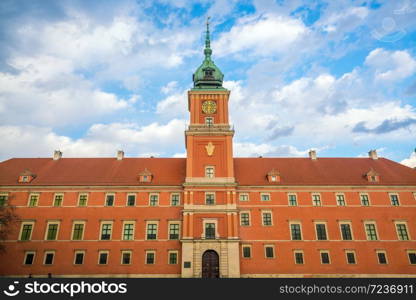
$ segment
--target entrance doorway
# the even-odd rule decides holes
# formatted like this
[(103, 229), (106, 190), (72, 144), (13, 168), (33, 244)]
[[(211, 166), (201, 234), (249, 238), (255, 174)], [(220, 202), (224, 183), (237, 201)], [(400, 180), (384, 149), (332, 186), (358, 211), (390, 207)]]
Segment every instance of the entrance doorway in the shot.
[(216, 251), (212, 250), (209, 250), (205, 251), (202, 257), (202, 278), (219, 278), (219, 257)]

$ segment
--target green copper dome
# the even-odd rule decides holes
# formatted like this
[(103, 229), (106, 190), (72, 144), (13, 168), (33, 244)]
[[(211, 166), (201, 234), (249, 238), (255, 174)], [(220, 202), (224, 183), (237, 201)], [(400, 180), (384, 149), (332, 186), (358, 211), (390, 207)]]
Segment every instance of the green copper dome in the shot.
[(209, 23), (207, 20), (207, 26), (204, 52), (205, 58), (201, 65), (198, 68), (193, 75), (194, 89), (223, 89), (222, 84), (224, 75), (211, 59), (212, 51), (210, 47), (210, 42)]

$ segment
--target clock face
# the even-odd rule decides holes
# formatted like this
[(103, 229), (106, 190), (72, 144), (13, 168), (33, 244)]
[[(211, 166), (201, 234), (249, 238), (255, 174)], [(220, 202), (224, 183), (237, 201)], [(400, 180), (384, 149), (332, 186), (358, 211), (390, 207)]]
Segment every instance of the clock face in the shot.
[(209, 100), (208, 101), (204, 101), (202, 104), (202, 111), (206, 114), (212, 114), (216, 112), (216, 107), (217, 109), (216, 103), (215, 101)]

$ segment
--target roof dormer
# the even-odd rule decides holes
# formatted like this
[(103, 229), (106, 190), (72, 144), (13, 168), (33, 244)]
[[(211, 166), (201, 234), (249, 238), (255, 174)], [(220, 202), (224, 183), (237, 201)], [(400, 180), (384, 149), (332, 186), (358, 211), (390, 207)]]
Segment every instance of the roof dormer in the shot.
[(273, 168), (272, 170), (267, 173), (267, 178), (268, 182), (272, 183), (276, 183), (281, 181), (281, 179), (280, 172), (276, 170)]
[(26, 169), (21, 173), (19, 174), (18, 178), (18, 182), (21, 183), (30, 183), (35, 177), (36, 179), (36, 174), (27, 169)]
[(380, 178), (379, 173), (378, 173), (372, 168), (365, 174), (365, 178), (366, 177), (368, 182), (379, 182)]
[(153, 176), (153, 175), (146, 167), (143, 171), (138, 174), (138, 180), (142, 183), (148, 183), (152, 182)]

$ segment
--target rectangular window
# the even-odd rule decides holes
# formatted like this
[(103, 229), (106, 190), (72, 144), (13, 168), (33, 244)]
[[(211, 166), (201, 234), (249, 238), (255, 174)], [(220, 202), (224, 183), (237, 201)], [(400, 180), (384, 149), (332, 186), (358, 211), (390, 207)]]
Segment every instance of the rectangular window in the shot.
[(35, 252), (31, 251), (29, 251), (25, 253), (24, 261), (24, 265), (32, 265), (34, 261), (35, 256)]
[(2, 194), (0, 194), (0, 207), (2, 207), (6, 205), (8, 197), (8, 195)]
[(84, 251), (77, 251), (75, 252), (74, 263), (76, 265), (82, 265), (84, 261), (84, 255), (85, 255)]
[(408, 251), (408, 253), (409, 263), (413, 265), (416, 265), (416, 251)]
[(240, 215), (240, 225), (243, 226), (249, 226), (250, 224), (250, 217), (248, 212), (241, 212)]
[(105, 206), (114, 206), (114, 202), (115, 196), (114, 194), (107, 194), (106, 197)]
[(336, 199), (338, 207), (339, 206), (345, 206), (345, 196), (342, 194), (336, 194)]
[(176, 251), (169, 251), (168, 255), (169, 259), (169, 264), (178, 264), (178, 252)]
[(249, 201), (249, 196), (248, 194), (244, 194), (240, 193), (239, 196), (239, 200), (242, 201)]
[(313, 206), (321, 206), (321, 198), (319, 194), (312, 194), (312, 202)]
[(153, 251), (147, 251), (146, 254), (146, 264), (155, 264), (155, 252)]
[(30, 193), (28, 206), (30, 207), (34, 207), (38, 205), (39, 195), (40, 194), (31, 194)]
[(291, 236), (292, 240), (302, 240), (301, 227), (301, 225), (299, 224), (290, 224), (291, 232)]
[(367, 239), (368, 240), (376, 240), (378, 239), (376, 229), (376, 227), (374, 223), (365, 223), (365, 228)]
[(289, 206), (297, 206), (297, 198), (296, 194), (289, 194), (288, 196), (288, 200)]
[(63, 198), (63, 194), (56, 194), (55, 193), (54, 198), (53, 206), (58, 207), (62, 206)]
[(398, 195), (396, 194), (390, 194), (390, 199), (392, 207), (393, 206), (397, 206), (401, 205), (399, 203)]
[(205, 124), (208, 126), (212, 126), (214, 122), (214, 121), (213, 117), (205, 117)]
[(409, 240), (409, 237), (406, 224), (404, 223), (396, 223), (396, 229), (399, 241), (400, 240)]
[(48, 223), (47, 226), (46, 240), (56, 240), (57, 238), (58, 231), (59, 225), (59, 223)]
[(205, 223), (205, 238), (208, 239), (215, 239), (216, 237), (215, 227), (215, 223)]
[(330, 264), (330, 261), (329, 252), (323, 251), (321, 253), (320, 251), (321, 260), (321, 264)]
[(109, 240), (111, 239), (112, 229), (112, 223), (102, 223), (101, 226), (101, 234), (100, 239), (103, 240)]
[(206, 193), (205, 196), (205, 201), (206, 205), (214, 205), (215, 203), (215, 194), (213, 193)]
[(387, 264), (387, 259), (385, 251), (377, 251), (377, 259), (379, 264)]
[(270, 212), (262, 212), (262, 218), (263, 226), (272, 226), (272, 213)]
[(134, 228), (135, 224), (132, 222), (127, 222), (123, 224), (123, 240), (133, 240), (134, 238)]
[(121, 256), (121, 264), (124, 265), (130, 265), (131, 263), (131, 253), (132, 255), (131, 251), (122, 251)]
[(261, 194), (261, 201), (270, 201), (270, 194)]
[(136, 195), (134, 194), (128, 194), (127, 197), (127, 206), (135, 206), (136, 204)]
[(274, 247), (272, 246), (265, 246), (265, 257), (268, 258), (274, 258)]
[(179, 239), (180, 225), (181, 224), (176, 223), (172, 223), (170, 224), (169, 225), (169, 239), (172, 240), (177, 240)]
[(149, 206), (158, 206), (159, 196), (158, 194), (151, 194), (149, 197)]
[(351, 251), (347, 251), (346, 254), (347, 263), (350, 264), (356, 264), (355, 252)]
[(178, 194), (174, 193), (176, 194), (171, 194), (171, 206), (179, 206), (180, 204), (180, 194)]
[(108, 262), (108, 251), (100, 251), (99, 254), (99, 260), (98, 264), (102, 265), (106, 265)]
[(87, 206), (88, 194), (80, 194), (79, 197), (78, 202), (78, 206), (83, 207)]
[(249, 246), (243, 246), (242, 249), (243, 254), (243, 258), (251, 258), (251, 247)]
[(21, 233), (20, 236), (20, 240), (23, 241), (27, 241), (31, 239), (32, 231), (34, 224), (32, 223), (22, 223)]
[(214, 178), (215, 174), (215, 170), (213, 166), (209, 166), (205, 168), (205, 177), (210, 178)]
[(44, 265), (51, 265), (53, 264), (54, 256), (54, 252), (45, 252), (44, 261)]
[(73, 227), (72, 240), (82, 240), (83, 238), (84, 227), (84, 223), (74, 223)]
[(361, 205), (364, 206), (370, 206), (369, 197), (367, 194), (360, 194)]
[(321, 223), (319, 224), (315, 224), (316, 230), (316, 234), (317, 240), (327, 240), (326, 225)]
[(147, 226), (147, 232), (146, 239), (149, 240), (156, 240), (157, 238), (157, 230), (158, 224), (154, 223), (148, 223)]
[(295, 264), (304, 264), (304, 261), (303, 252), (297, 251), (295, 253), (294, 251), (295, 260)]
[(342, 240), (352, 240), (352, 236), (351, 225), (346, 223), (342, 223), (344, 224), (340, 224), (340, 225)]

